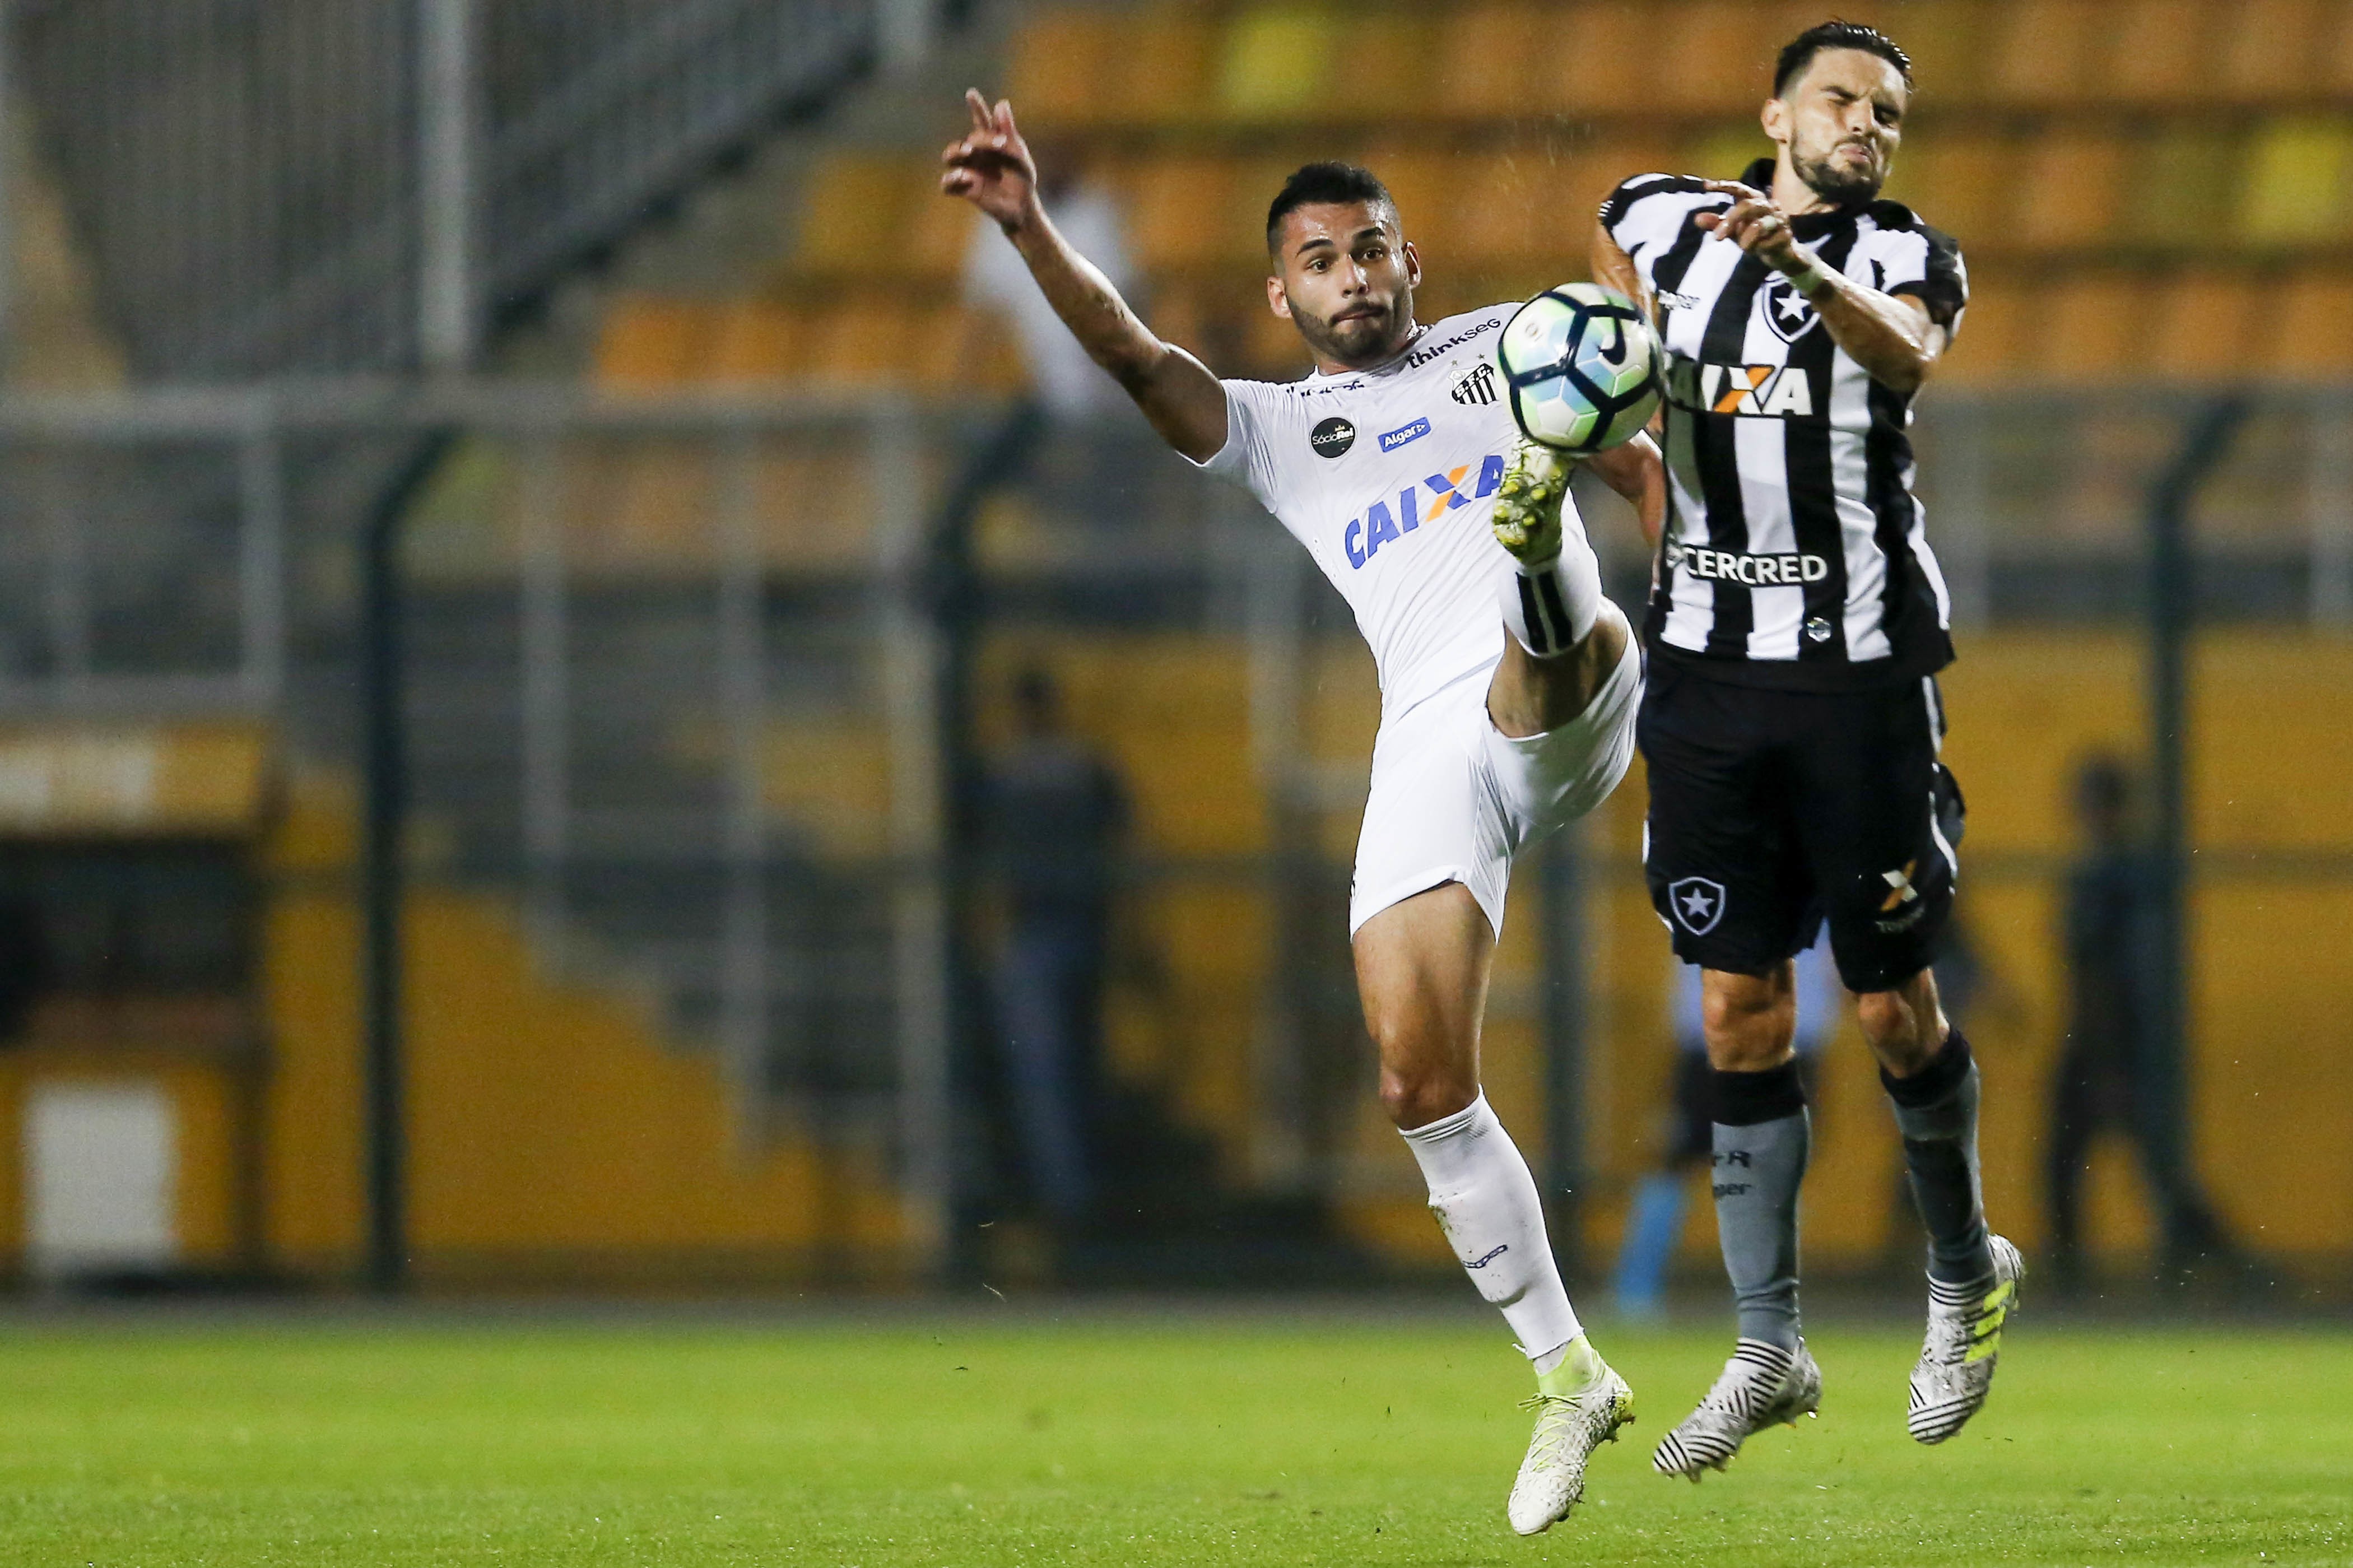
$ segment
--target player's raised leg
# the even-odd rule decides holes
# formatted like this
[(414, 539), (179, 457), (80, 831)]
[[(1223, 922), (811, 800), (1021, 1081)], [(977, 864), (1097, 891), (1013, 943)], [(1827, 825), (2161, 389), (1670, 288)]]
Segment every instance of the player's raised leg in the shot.
[[(1576, 511), (1565, 505), (1574, 459), (1522, 437), (1514, 446), (1493, 514), (1491, 527), (1511, 561), (1498, 579), (1498, 600), (1509, 637), (1490, 689), (1489, 711), (1505, 736), (1525, 737), (1556, 730), (1583, 712), (1622, 660), (1632, 635), (1624, 616), (1603, 595), (1599, 563)], [(1654, 528), (1663, 494), (1656, 452), (1645, 436), (1588, 461), (1642, 511), (1645, 531)]]
[(1581, 1496), (1587, 1457), (1632, 1418), (1630, 1392), (1589, 1345), (1563, 1285), (1546, 1233), (1540, 1194), (1526, 1163), (1484, 1099), (1479, 1085), (1479, 1036), (1495, 942), (1486, 915), (1463, 884), (1449, 882), (1392, 905), (1366, 921), (1355, 937), (1356, 963), (1367, 1026), (1380, 1052), (1380, 1099), (1422, 1168), (1437, 1222), (1482, 1297), (1500, 1309), (1537, 1373), (1536, 1429), (1509, 1500), (1510, 1522), (1520, 1534), (1538, 1533), (1566, 1516)]
[(1932, 971), (1923, 970), (1892, 989), (1858, 996), (1858, 1018), (1882, 1065), (1882, 1078), (1898, 1124), (1909, 1181), (1929, 1237), (1929, 1312), (1923, 1349), (1910, 1379), (1907, 1428), (1924, 1445), (1952, 1437), (1987, 1402), (2006, 1323), (2025, 1269), (2016, 1247), (1989, 1232), (1984, 1212), (1977, 1137), (1980, 1079), (1965, 1037), (1943, 1018)]

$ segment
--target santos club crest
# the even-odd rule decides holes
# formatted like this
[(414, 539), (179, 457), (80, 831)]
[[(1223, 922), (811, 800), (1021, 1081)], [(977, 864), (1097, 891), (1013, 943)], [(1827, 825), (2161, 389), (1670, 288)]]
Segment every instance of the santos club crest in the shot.
[(1777, 278), (1764, 291), (1765, 309), (1767, 323), (1773, 331), (1785, 342), (1793, 342), (1815, 326), (1819, 316), (1812, 303), (1785, 278)]
[(1496, 403), (1498, 396), (1498, 384), (1495, 365), (1492, 362), (1481, 360), (1453, 384), (1450, 395), (1457, 404), (1483, 405)]

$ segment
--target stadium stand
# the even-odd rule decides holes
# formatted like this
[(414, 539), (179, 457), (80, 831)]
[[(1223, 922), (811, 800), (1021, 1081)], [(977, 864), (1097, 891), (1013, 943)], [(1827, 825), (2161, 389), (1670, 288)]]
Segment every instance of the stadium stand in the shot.
[[(1002, 84), (1035, 139), (1060, 159), (1086, 157), (1124, 200), (1154, 312), (1246, 374), (1293, 374), (1298, 353), (1256, 306), (1256, 203), (1288, 166), (1317, 154), (1362, 157), (1382, 170), (1443, 275), (1439, 303), (1530, 289), (1582, 268), (1585, 211), (1618, 178), (1652, 168), (1695, 168), (1727, 175), (1766, 146), (1753, 126), (1774, 45), (1819, 8), (1716, 0), (1653, 5), (1500, 0), (1435, 16), (1404, 7), (1353, 13), (1295, 4), (1037, 7), (1012, 35)], [(1852, 9), (1891, 28), (1915, 53), (1923, 84), (1893, 194), (1960, 237), (1978, 268), (1978, 310), (1955, 372), (2027, 379), (2126, 375), (2155, 360), (2215, 370), (2308, 370), (2340, 358), (2342, 329), (2311, 309), (2341, 291), (2339, 247), (2353, 224), (2353, 125), (2340, 107), (2353, 76), (2353, 20), (2323, 0), (2257, 0), (2226, 13), (2182, 0), (1899, 0)], [(616, 301), (598, 367), (609, 385), (638, 384), (659, 363), (667, 383), (770, 375), (807, 382), (1007, 386), (1019, 376), (1008, 354), (974, 353), (960, 308), (940, 303), (919, 332), (904, 333), (858, 291), (887, 284), (926, 284), (948, 300), (970, 229), (967, 214), (933, 197), (932, 150), (856, 146), (822, 156), (803, 189), (798, 247), (776, 263), (757, 314), (730, 318), (758, 347), (716, 346), (712, 313), (639, 297)], [(1988, 300), (1989, 286), (2012, 282), (2091, 310), (2041, 354), (1992, 323), (2014, 305)], [(2194, 338), (2152, 352), (2118, 312), (2143, 294), (2179, 302)], [(2236, 344), (2207, 335), (2225, 321), (2245, 322)], [(666, 350), (638, 341), (668, 331), (691, 341)], [(2290, 310), (2321, 335), (2284, 328)]]

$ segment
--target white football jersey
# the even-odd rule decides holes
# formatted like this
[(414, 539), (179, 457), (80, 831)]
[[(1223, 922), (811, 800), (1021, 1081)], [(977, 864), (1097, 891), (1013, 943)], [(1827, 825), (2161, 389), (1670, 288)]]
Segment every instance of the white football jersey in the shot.
[(1392, 361), (1372, 369), (1286, 383), (1226, 380), (1229, 438), (1205, 468), (1245, 486), (1305, 547), (1350, 606), (1377, 661), (1386, 718), (1403, 712), (1453, 680), (1500, 658), (1505, 635), (1495, 590), (1496, 572), (1509, 558), (1491, 534), (1490, 515), (1515, 432), (1494, 350), (1516, 301), (1451, 317), (1425, 329)]

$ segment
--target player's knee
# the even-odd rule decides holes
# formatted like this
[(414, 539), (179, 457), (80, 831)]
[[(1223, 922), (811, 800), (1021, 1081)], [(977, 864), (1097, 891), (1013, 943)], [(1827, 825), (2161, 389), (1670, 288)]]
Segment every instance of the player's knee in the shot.
[(1794, 1036), (1794, 1011), (1788, 987), (1776, 984), (1772, 977), (1710, 973), (1703, 996), (1703, 1026), (1711, 1064), (1723, 1071), (1756, 1071), (1777, 1066), (1788, 1056)]
[(1934, 1028), (1933, 1012), (1926, 1014), (1901, 989), (1861, 994), (1856, 997), (1858, 1023), (1866, 1039), (1882, 1059), (1899, 1070), (1925, 1064), (1937, 1042), (1929, 1037)]
[(1426, 1126), (1457, 1113), (1470, 1106), (1478, 1096), (1475, 1076), (1436, 1065), (1383, 1065), (1377, 1094), (1394, 1126), (1406, 1131)]

